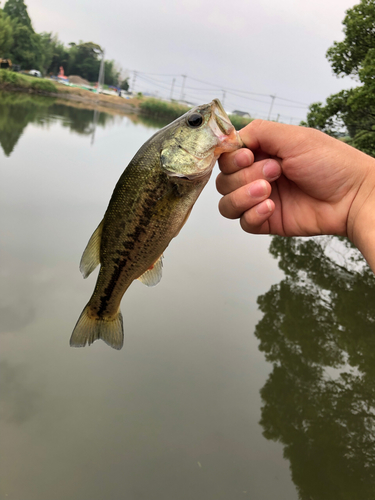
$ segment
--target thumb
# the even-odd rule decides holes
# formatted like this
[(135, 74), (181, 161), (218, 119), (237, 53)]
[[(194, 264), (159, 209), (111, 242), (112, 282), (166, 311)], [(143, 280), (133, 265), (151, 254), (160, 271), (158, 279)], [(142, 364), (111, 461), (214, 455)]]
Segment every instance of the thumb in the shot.
[(261, 150), (269, 155), (278, 157), (282, 159), (291, 155), (298, 145), (306, 139), (306, 133), (308, 129), (299, 126), (283, 124), (264, 120), (256, 119), (251, 122), (239, 132), (241, 138), (246, 146), (252, 151)]

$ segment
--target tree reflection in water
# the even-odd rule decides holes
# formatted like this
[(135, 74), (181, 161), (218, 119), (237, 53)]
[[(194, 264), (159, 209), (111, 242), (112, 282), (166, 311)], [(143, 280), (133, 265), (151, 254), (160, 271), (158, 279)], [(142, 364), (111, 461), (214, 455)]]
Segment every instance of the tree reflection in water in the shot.
[(264, 352), (267, 360), (273, 363), (273, 370), (260, 393), (263, 401), (261, 423), (266, 438), (282, 442), (284, 446), (284, 456), (290, 461), (291, 475), (302, 500), (371, 500), (375, 498), (375, 298), (375, 277), (360, 255), (347, 240), (334, 237), (323, 237), (314, 239), (284, 238), (275, 236), (270, 247), (270, 253), (279, 260), (279, 266), (285, 273), (285, 279), (257, 299), (264, 316), (257, 326), (255, 334), (260, 341), (260, 350)]
[[(59, 103), (53, 98), (24, 94), (0, 92), (0, 144), (6, 156), (10, 156), (14, 150), (27, 125), (31, 123), (41, 126), (46, 126), (57, 121), (74, 132), (81, 135), (92, 135), (93, 131), (94, 110), (77, 108), (77, 103), (67, 103), (63, 104)], [(115, 121), (115, 116), (105, 113), (97, 113), (95, 126), (99, 126), (104, 127)]]

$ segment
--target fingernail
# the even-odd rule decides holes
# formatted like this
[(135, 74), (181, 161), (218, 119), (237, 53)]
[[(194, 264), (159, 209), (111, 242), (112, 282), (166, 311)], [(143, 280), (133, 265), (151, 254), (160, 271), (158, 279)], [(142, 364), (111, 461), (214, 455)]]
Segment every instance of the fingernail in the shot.
[(238, 168), (243, 168), (249, 166), (251, 163), (251, 158), (249, 152), (245, 149), (241, 149), (239, 150), (238, 150), (236, 155), (235, 155), (233, 160), (235, 164)]
[(263, 180), (257, 180), (259, 181), (252, 182), (249, 187), (249, 192), (252, 197), (256, 198), (264, 196), (267, 192), (267, 182)]
[(257, 205), (256, 210), (259, 215), (265, 215), (272, 211), (272, 206), (270, 200), (266, 200)]
[(264, 176), (268, 179), (274, 179), (280, 176), (281, 172), (281, 169), (279, 163), (275, 160), (269, 160), (264, 164), (263, 168), (263, 172)]

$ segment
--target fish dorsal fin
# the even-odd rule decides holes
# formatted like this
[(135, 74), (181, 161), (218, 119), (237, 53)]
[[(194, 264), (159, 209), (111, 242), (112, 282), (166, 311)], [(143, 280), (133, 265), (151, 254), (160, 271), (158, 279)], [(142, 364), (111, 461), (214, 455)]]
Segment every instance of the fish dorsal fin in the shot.
[(162, 265), (163, 253), (154, 264), (151, 268), (150, 268), (137, 279), (147, 286), (153, 286), (157, 285), (160, 281), (162, 276), (162, 269), (163, 263)]
[(99, 265), (100, 261), (100, 251), (101, 239), (103, 224), (103, 219), (92, 235), (83, 253), (80, 264), (80, 270), (84, 278), (87, 278), (95, 268)]

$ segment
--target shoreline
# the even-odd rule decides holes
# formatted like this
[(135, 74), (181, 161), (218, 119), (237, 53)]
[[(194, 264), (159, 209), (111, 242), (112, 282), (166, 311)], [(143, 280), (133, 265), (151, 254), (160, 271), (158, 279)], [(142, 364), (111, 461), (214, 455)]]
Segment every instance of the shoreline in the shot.
[(140, 114), (140, 110), (139, 106), (140, 100), (137, 98), (131, 98), (127, 99), (117, 96), (102, 94), (98, 94), (88, 90), (77, 87), (68, 87), (63, 84), (54, 84), (59, 92), (53, 93), (47, 93), (46, 95), (60, 99), (83, 103), (90, 109), (101, 108), (107, 108), (124, 113)]
[[(99, 94), (89, 90), (78, 87), (72, 87), (47, 79), (43, 79), (12, 73), (8, 73), (7, 70), (0, 70), (0, 91), (15, 93), (20, 93), (44, 96), (66, 101), (77, 104), (82, 104), (83, 108), (118, 114), (125, 114), (142, 115), (158, 122), (158, 126), (164, 126), (174, 120), (188, 111), (190, 107), (174, 102), (170, 103), (155, 98), (133, 97), (128, 99), (115, 95)], [(230, 114), (229, 117), (236, 130), (239, 130), (248, 124), (252, 119)]]
[[(11, 79), (6, 78), (2, 79), (0, 74), (0, 91), (14, 93), (20, 93), (32, 95), (49, 97), (77, 103), (82, 103), (86, 108), (91, 109), (106, 108), (115, 112), (122, 114), (139, 114), (140, 110), (139, 105), (141, 100), (135, 97), (127, 99), (117, 96), (96, 93), (79, 87), (70, 87), (60, 83), (53, 82), (47, 79), (39, 79), (35, 77), (27, 77), (24, 75), (13, 74)], [(1, 74), (5, 71), (1, 69)]]

